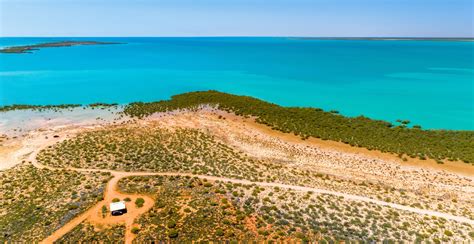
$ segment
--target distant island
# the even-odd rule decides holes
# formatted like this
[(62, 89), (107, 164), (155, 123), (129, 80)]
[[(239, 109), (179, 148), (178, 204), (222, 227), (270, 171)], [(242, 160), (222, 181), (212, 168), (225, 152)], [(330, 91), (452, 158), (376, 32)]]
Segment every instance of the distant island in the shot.
[(310, 40), (363, 40), (386, 41), (453, 41), (466, 42), (470, 42), (474, 41), (474, 38), (462, 37), (458, 38), (454, 37), (443, 38), (433, 37), (296, 37), (291, 39)]
[(0, 48), (0, 53), (32, 53), (32, 51), (38, 50), (42, 48), (61, 47), (66, 47), (82, 45), (101, 45), (118, 44), (120, 43), (112, 42), (107, 42), (87, 41), (60, 41), (62, 42), (57, 42), (43, 43), (31, 45), (19, 46), (8, 47), (1, 49)]

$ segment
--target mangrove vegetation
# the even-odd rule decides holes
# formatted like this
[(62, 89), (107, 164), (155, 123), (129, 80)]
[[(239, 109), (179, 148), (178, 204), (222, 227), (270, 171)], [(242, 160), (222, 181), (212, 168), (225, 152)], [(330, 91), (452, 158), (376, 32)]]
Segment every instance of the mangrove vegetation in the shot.
[(140, 102), (129, 104), (124, 111), (127, 115), (141, 118), (157, 112), (163, 112), (180, 109), (195, 109), (204, 104), (215, 106), (220, 109), (231, 112), (241, 116), (252, 116), (256, 117), (256, 122), (267, 125), (276, 130), (297, 135), (305, 139), (311, 137), (342, 142), (357, 147), (362, 147), (372, 150), (378, 150), (397, 154), (404, 159), (408, 157), (424, 159), (429, 158), (434, 159), (441, 163), (445, 160), (455, 161), (460, 160), (466, 163), (474, 163), (474, 131), (432, 130), (425, 130), (418, 126), (414, 128), (407, 127), (406, 123), (396, 126), (389, 122), (371, 119), (363, 116), (355, 117), (346, 117), (333, 112), (327, 112), (317, 108), (301, 107), (284, 107), (247, 96), (240, 96), (214, 91), (202, 91), (200, 92), (191, 92), (173, 96), (170, 100), (146, 103)]

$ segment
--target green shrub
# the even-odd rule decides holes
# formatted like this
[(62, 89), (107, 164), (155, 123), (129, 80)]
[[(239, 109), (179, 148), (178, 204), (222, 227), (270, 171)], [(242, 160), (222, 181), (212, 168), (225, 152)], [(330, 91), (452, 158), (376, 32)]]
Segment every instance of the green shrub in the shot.
[(167, 224), (167, 227), (170, 228), (175, 228), (176, 226), (176, 222), (174, 220), (170, 220)]
[(68, 206), (67, 206), (69, 210), (73, 210), (78, 208), (78, 206), (74, 204), (68, 204)]
[(134, 234), (139, 234), (137, 233), (141, 230), (137, 227), (132, 227), (131, 232)]
[(107, 208), (104, 204), (101, 209), (102, 215), (102, 217), (105, 217), (107, 214)]
[(178, 232), (176, 229), (171, 229), (170, 231), (169, 229), (168, 236), (170, 238), (177, 238), (179, 233)]
[(137, 198), (135, 201), (135, 203), (138, 208), (143, 207), (143, 206), (145, 202), (146, 201), (142, 198)]
[(217, 229), (215, 233), (217, 237), (218, 236), (223, 236), (224, 235), (224, 231), (221, 229)]

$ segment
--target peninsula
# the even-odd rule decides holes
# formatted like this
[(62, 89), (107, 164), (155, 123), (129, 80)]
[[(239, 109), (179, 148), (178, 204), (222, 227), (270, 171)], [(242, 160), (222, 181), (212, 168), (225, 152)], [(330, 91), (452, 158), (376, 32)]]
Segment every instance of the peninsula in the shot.
[[(234, 95), (211, 90), (180, 94), (158, 102), (138, 102), (125, 105), (98, 103), (86, 105), (15, 105), (0, 108), (0, 113), (7, 123), (0, 126), (0, 242), (37, 242), (42, 243), (85, 242), (136, 243), (159, 241), (174, 243), (213, 240), (234, 243), (244, 240), (309, 243), (337, 243), (349, 240), (373, 242), (428, 241), (435, 243), (466, 242), (474, 240), (474, 192), (474, 131), (425, 130), (405, 120), (393, 124), (364, 117), (346, 117), (336, 112), (314, 108), (284, 107), (251, 97)], [(27, 120), (21, 119), (23, 112), (28, 114)]]

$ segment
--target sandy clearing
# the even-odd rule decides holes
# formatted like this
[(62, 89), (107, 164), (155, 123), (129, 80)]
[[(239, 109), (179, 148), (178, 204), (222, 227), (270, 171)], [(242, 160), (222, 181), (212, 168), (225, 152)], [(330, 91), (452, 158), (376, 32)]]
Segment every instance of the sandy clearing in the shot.
[(423, 160), (416, 158), (412, 158), (408, 157), (406, 161), (401, 160), (396, 154), (383, 152), (376, 150), (369, 150), (365, 148), (351, 146), (351, 145), (336, 141), (324, 140), (312, 137), (311, 137), (306, 140), (302, 140), (300, 137), (290, 133), (285, 133), (271, 129), (271, 128), (265, 125), (257, 123), (254, 118), (246, 118), (222, 111), (216, 111), (221, 115), (234, 121), (243, 123), (248, 126), (264, 133), (270, 136), (281, 139), (288, 142), (298, 143), (303, 145), (312, 146), (348, 153), (358, 154), (398, 163), (402, 165), (423, 168), (428, 168), (436, 170), (440, 170), (463, 175), (468, 176), (474, 176), (474, 167), (470, 164), (459, 161), (445, 161), (444, 164), (439, 164), (434, 160), (431, 159)]
[[(9, 141), (8, 144), (0, 146), (0, 170), (8, 169), (26, 160), (26, 156), (39, 149), (46, 147), (62, 140), (63, 140), (66, 134), (54, 131), (38, 131), (34, 133), (29, 135), (22, 139), (14, 139)], [(58, 136), (60, 133), (62, 138), (53, 138), (57, 134)]]
[(31, 153), (39, 151), (49, 146), (67, 139), (70, 138), (79, 133), (87, 130), (97, 128), (97, 126), (90, 127), (70, 126), (56, 126), (48, 129), (38, 130), (30, 133), (20, 138), (15, 139), (11, 139), (6, 143), (0, 147), (0, 171), (11, 168), (20, 163), (27, 160), (28, 157)]
[[(391, 159), (390, 155), (383, 159), (374, 155), (341, 150), (328, 146), (323, 146), (303, 140), (296, 136), (275, 131), (254, 122), (251, 118), (247, 119), (210, 108), (204, 108), (196, 112), (190, 111), (156, 114), (143, 121), (137, 121), (140, 126), (154, 126), (165, 129), (180, 128), (197, 129), (212, 136), (219, 141), (234, 148), (239, 151), (257, 159), (282, 164), (301, 169), (334, 176), (340, 179), (357, 183), (364, 182), (379, 184), (383, 187), (408, 190), (416, 195), (420, 192), (430, 193), (433, 198), (441, 199), (460, 198), (468, 202), (474, 200), (474, 188), (472, 172), (474, 167), (464, 163), (457, 164), (463, 167), (459, 172), (453, 172), (445, 169), (403, 164), (399, 158)], [(359, 194), (349, 188), (343, 192), (354, 194)], [(333, 144), (338, 142), (322, 141), (326, 143)], [(473, 206), (469, 203), (466, 207)], [(347, 147), (351, 146), (343, 144)]]
[[(474, 166), (460, 161), (447, 161), (443, 164), (439, 164), (434, 160), (430, 159), (424, 160), (407, 157), (407, 161), (403, 161), (397, 155), (376, 150), (370, 150), (360, 147), (356, 147), (340, 142), (320, 139), (311, 137), (307, 140), (303, 140), (299, 137), (291, 133), (285, 133), (277, 131), (266, 125), (255, 122), (255, 118), (246, 118), (224, 111), (219, 110), (208, 106), (202, 106), (198, 111), (191, 111), (185, 110), (160, 113), (156, 113), (142, 120), (139, 120), (138, 123), (166, 124), (170, 127), (177, 126), (191, 127), (205, 131), (217, 132), (224, 135), (228, 132), (239, 131), (252, 130), (256, 133), (261, 133), (278, 140), (291, 144), (295, 144), (306, 147), (315, 147), (327, 151), (336, 152), (380, 160), (382, 160), (388, 164), (396, 165), (420, 169), (427, 169), (440, 172), (445, 172), (470, 177), (474, 177)], [(228, 128), (215, 128), (219, 125), (231, 126)], [(217, 118), (219, 117), (225, 118), (225, 122)]]
[(17, 164), (18, 158), (17, 160), (18, 155), (22, 155), (26, 153), (22, 151), (23, 145), (17, 140), (14, 141), (12, 140), (7, 143), (9, 144), (1, 145), (0, 148), (0, 170), (7, 169), (12, 167)]
[(80, 125), (72, 123), (65, 124), (52, 126), (35, 130), (16, 138), (9, 139), (1, 144), (0, 145), (0, 171), (11, 168), (27, 160), (29, 155), (34, 152), (38, 152), (47, 147), (67, 139), (72, 138), (78, 134), (88, 131), (115, 125), (113, 124), (98, 123), (94, 124), (82, 124)]
[[(135, 221), (138, 217), (152, 208), (154, 204), (154, 199), (150, 196), (143, 194), (129, 194), (123, 193), (118, 190), (118, 184), (119, 180), (125, 177), (128, 177), (128, 175), (121, 172), (113, 173), (113, 178), (109, 181), (107, 186), (105, 195), (104, 200), (97, 204), (96, 208), (88, 217), (86, 221), (96, 226), (110, 226), (120, 224), (125, 224), (126, 229), (125, 238), (125, 243), (131, 243), (136, 236), (131, 231)], [(102, 206), (106, 205), (107, 207), (111, 203), (114, 198), (119, 198), (117, 199), (124, 200), (125, 198), (129, 198), (132, 200), (130, 202), (126, 202), (127, 212), (126, 214), (119, 216), (112, 216), (109, 214), (104, 218), (101, 211)], [(143, 198), (145, 201), (143, 206), (139, 208), (134, 203), (137, 198)]]
[[(108, 183), (104, 195), (104, 199), (96, 204), (88, 210), (75, 218), (54, 232), (40, 243), (53, 243), (72, 230), (84, 221), (101, 228), (107, 228), (113, 226), (113, 225), (124, 224), (126, 228), (125, 237), (125, 244), (131, 244), (135, 236), (131, 231), (135, 220), (142, 214), (146, 212), (154, 206), (154, 199), (149, 196), (141, 194), (127, 194), (119, 192), (117, 188), (117, 184), (119, 180), (130, 175), (123, 172), (113, 172), (112, 174), (113, 178)], [(128, 197), (132, 200), (130, 202), (126, 202), (127, 212), (126, 214), (119, 216), (111, 216), (109, 212), (109, 205), (115, 197), (116, 198), (123, 200)], [(145, 200), (144, 206), (139, 208), (134, 204), (135, 200), (140, 197)], [(102, 206), (106, 205), (108, 211), (105, 217), (102, 216)], [(77, 170), (81, 172), (85, 170)]]

